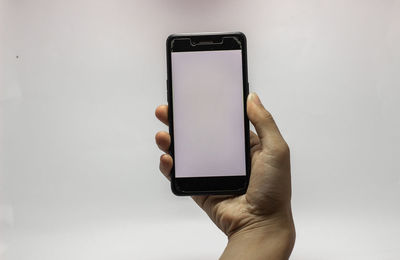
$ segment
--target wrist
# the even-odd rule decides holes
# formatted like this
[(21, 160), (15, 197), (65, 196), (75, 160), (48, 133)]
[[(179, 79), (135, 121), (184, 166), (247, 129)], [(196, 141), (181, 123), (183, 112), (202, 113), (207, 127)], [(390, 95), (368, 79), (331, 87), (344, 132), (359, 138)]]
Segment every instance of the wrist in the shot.
[(228, 243), (220, 259), (222, 260), (227, 259), (288, 259), (294, 246), (295, 238), (295, 229), (291, 212), (290, 209), (284, 212), (278, 212), (272, 215), (270, 215), (244, 227), (229, 235), (228, 239)]

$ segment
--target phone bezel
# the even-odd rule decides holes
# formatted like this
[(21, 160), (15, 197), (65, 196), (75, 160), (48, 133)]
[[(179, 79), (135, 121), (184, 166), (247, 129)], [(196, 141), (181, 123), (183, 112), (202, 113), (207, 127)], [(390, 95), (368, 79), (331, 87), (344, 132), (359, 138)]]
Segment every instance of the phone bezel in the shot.
[[(245, 142), (246, 175), (242, 176), (229, 176), (176, 178), (174, 164), (171, 170), (171, 188), (174, 194), (179, 195), (226, 195), (230, 194), (235, 195), (244, 194), (248, 186), (250, 175), (250, 148), (249, 121), (247, 115), (247, 109), (246, 102), (249, 90), (248, 82), (247, 63), (247, 43), (245, 35), (241, 32), (230, 32), (226, 33), (193, 33), (173, 34), (168, 37), (166, 42), (167, 56), (167, 88), (169, 133), (171, 137), (171, 143), (169, 153), (174, 160), (174, 139), (173, 124), (172, 79), (171, 56), (173, 42), (177, 40), (189, 38), (192, 46), (174, 47), (174, 51), (195, 51), (218, 50), (229, 50), (238, 49), (233, 43), (231, 47), (218, 44), (224, 37), (237, 39), (242, 51), (243, 98)], [(202, 44), (196, 44), (197, 41)]]

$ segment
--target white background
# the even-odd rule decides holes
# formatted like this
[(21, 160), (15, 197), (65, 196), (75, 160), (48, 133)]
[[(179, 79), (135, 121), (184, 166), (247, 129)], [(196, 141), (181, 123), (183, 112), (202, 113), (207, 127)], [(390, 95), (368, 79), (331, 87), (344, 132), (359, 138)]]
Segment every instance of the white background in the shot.
[(276, 1), (202, 0), (96, 1), (0, 0), (0, 148), (0, 258), (5, 260), (36, 259), (216, 259), (226, 244), (226, 238), (188, 198), (177, 198), (171, 194), (168, 183), (158, 171), (159, 152), (154, 143), (154, 134), (165, 127), (153, 118), (156, 105), (166, 102), (166, 87), (165, 40), (169, 33), (208, 31), (243, 31), (248, 39), (249, 78), (251, 90), (258, 92), (265, 106), (271, 111), (291, 148), (293, 184), (293, 207), (298, 239), (291, 259), (400, 259), (400, 168), (399, 164), (400, 122), (400, 2), (387, 0), (363, 1), (335, 0)]

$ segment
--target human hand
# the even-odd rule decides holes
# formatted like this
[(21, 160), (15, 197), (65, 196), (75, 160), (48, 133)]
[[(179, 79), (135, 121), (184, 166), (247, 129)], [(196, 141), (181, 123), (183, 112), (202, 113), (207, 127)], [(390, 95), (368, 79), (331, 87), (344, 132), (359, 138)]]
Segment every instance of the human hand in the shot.
[[(215, 224), (228, 236), (229, 242), (221, 259), (257, 259), (269, 256), (273, 259), (285, 259), (289, 257), (294, 244), (295, 234), (290, 202), (291, 196), (290, 155), (288, 146), (279, 131), (271, 115), (264, 107), (256, 94), (252, 93), (247, 98), (247, 113), (249, 119), (256, 129), (257, 134), (250, 132), (251, 172), (249, 185), (246, 194), (238, 196), (206, 195), (192, 196), (193, 200), (204, 210)], [(169, 180), (171, 169), (173, 165), (173, 159), (168, 153), (171, 140), (167, 132), (161, 131), (156, 134), (156, 142), (159, 148), (165, 153), (160, 158), (160, 170)], [(155, 114), (159, 120), (168, 125), (168, 106), (162, 105), (157, 108)]]

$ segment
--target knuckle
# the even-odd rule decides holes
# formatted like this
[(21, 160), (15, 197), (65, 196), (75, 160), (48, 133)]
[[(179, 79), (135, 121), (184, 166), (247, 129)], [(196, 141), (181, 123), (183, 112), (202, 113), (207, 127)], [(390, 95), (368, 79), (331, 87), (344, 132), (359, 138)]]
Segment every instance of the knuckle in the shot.
[(290, 157), (290, 149), (288, 145), (285, 141), (274, 143), (276, 144), (271, 147), (269, 147), (269, 153), (274, 157), (282, 161)]
[(279, 144), (277, 151), (277, 156), (280, 158), (286, 158), (290, 156), (290, 149), (288, 145), (284, 140), (281, 144)]
[(264, 109), (263, 112), (263, 118), (266, 120), (274, 120), (272, 114), (268, 111)]

